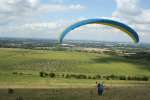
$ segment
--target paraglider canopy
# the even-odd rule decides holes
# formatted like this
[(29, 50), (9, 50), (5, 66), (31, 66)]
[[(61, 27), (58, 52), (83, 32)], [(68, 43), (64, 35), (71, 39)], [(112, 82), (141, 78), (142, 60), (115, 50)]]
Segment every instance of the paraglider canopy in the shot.
[(136, 31), (132, 29), (132, 28), (125, 24), (114, 20), (108, 19), (99, 18), (97, 19), (89, 19), (80, 21), (66, 28), (61, 34), (60, 38), (59, 39), (59, 43), (62, 43), (63, 40), (66, 35), (71, 31), (81, 26), (89, 24), (101, 24), (114, 27), (121, 30), (122, 31), (127, 34), (128, 34), (129, 38), (130, 36), (132, 40), (136, 43), (140, 42), (139, 41), (139, 37)]

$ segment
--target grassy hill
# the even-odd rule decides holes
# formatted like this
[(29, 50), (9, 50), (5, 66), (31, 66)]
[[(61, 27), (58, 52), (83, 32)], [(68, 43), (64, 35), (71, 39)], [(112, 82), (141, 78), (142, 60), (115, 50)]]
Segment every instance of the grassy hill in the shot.
[(1, 75), (2, 73), (21, 72), (31, 73), (34, 74), (39, 73), (39, 71), (53, 72), (64, 73), (70, 73), (99, 74), (106, 74), (125, 75), (141, 75), (150, 76), (150, 62), (145, 60), (140, 59), (136, 60), (129, 59), (117, 56), (113, 56), (101, 54), (88, 53), (78, 52), (72, 51), (74, 52), (68, 51), (55, 51), (41, 50), (37, 50), (17, 49), (13, 49), (1, 48), (0, 51), (0, 71)]

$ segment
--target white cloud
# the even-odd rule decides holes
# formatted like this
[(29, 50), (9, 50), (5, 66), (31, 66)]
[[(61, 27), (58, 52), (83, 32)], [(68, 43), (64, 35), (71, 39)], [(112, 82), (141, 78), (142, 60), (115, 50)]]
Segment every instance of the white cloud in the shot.
[(141, 9), (138, 4), (138, 1), (140, 0), (116, 0), (117, 6), (117, 10), (122, 13), (125, 14), (123, 13), (130, 15), (139, 15), (141, 13)]
[(73, 5), (74, 4), (70, 5), (69, 5), (55, 4), (44, 4), (40, 6), (38, 10), (42, 12), (47, 12), (45, 13), (50, 12), (64, 12), (77, 10), (81, 10), (85, 9), (85, 7), (79, 4)]
[(73, 12), (83, 10), (87, 7), (84, 6), (79, 4), (67, 4), (63, 3), (63, 0), (53, 0), (53, 3), (42, 3), (42, 0), (0, 0), (0, 28), (0, 36), (4, 36), (28, 37), (33, 37), (31, 36), (40, 37), (51, 37), (55, 38), (59, 35), (56, 33), (60, 33), (68, 24), (66, 23), (71, 23), (63, 19), (59, 20), (54, 19), (56, 20), (51, 19), (45, 20), (44, 21), (38, 18), (40, 16), (45, 17), (48, 15), (46, 14), (56, 13)]
[[(38, 19), (38, 16), (42, 16), (40, 15), (46, 16), (46, 14), (51, 14), (65, 12), (71, 12), (84, 10), (87, 8), (86, 7), (80, 4), (66, 4), (65, 5), (64, 0), (54, 0), (50, 3), (42, 3), (41, 0), (0, 0), (0, 27), (1, 25), (0, 32), (0, 36), (10, 36), (31, 37), (29, 36), (38, 37), (51, 37), (56, 38), (59, 36), (63, 29), (64, 29), (73, 23), (88, 18), (82, 17), (75, 19), (70, 19), (64, 20), (62, 17), (58, 20), (44, 20)], [(143, 42), (147, 41), (147, 38), (150, 37), (150, 28), (149, 30), (150, 24), (150, 9), (145, 9), (141, 8), (139, 4), (139, 0), (115, 0), (117, 7), (116, 11), (112, 13), (111, 19), (119, 20), (129, 25), (138, 31), (139, 35)], [(120, 38), (124, 38), (121, 40), (129, 40), (127, 36), (127, 38), (121, 37), (123, 36), (117, 33), (122, 31), (120, 31), (113, 28), (106, 27), (102, 25), (89, 25), (82, 27), (74, 31), (76, 33), (71, 35), (70, 36), (69, 38), (75, 37), (79, 38), (83, 35), (82, 39), (83, 37), (85, 40), (85, 35), (86, 33), (86, 38), (98, 39), (102, 40), (107, 39), (108, 36), (110, 40), (113, 39), (112, 36), (116, 38), (118, 37)], [(108, 34), (110, 33), (113, 34), (113, 35)], [(107, 17), (102, 17), (105, 18), (109, 18)], [(104, 33), (109, 33), (107, 34)]]
[(52, 22), (47, 23), (43, 22), (38, 22), (36, 23), (32, 23), (23, 25), (23, 28), (30, 28), (34, 29), (45, 28), (54, 29), (59, 27), (59, 24)]
[(139, 4), (139, 0), (115, 0), (117, 4), (117, 10), (113, 13), (112, 17), (118, 20), (123, 21), (123, 22), (128, 24), (132, 27), (137, 31), (138, 31), (139, 34), (142, 41), (143, 42), (147, 42), (147, 40), (143, 38), (146, 38), (148, 35), (150, 38), (150, 34), (147, 33), (150, 33), (150, 28), (149, 30), (150, 24), (150, 9), (145, 9), (141, 8)]
[[(116, 4), (117, 4), (117, 8), (115, 12), (113, 12), (112, 17), (100, 17), (109, 19), (108, 18), (120, 21), (127, 24), (137, 31), (140, 37), (140, 42), (150, 42), (147, 38), (150, 37), (150, 19), (150, 9), (143, 9), (139, 4), (139, 0), (115, 0)], [(82, 34), (84, 33), (87, 35), (85, 36), (92, 38), (93, 36), (97, 36), (92, 39), (97, 39), (98, 36), (102, 41), (104, 36), (104, 40), (113, 40), (114, 36), (116, 38), (118, 38), (119, 42), (121, 40), (125, 41), (129, 40), (128, 36), (126, 36), (123, 34), (117, 34), (121, 32), (120, 30), (113, 28), (97, 25), (88, 25), (84, 27), (82, 27), (76, 31), (74, 32), (77, 33), (72, 36), (71, 34), (69, 38), (74, 37), (78, 37), (79, 39), (79, 36), (75, 35), (78, 34)], [(110, 35), (106, 35), (105, 33), (111, 33)], [(92, 33), (92, 35), (89, 34)], [(88, 26), (88, 31), (87, 29)], [(110, 37), (112, 37), (113, 35), (113, 38)], [(81, 31), (82, 29), (82, 33)], [(107, 38), (108, 37), (110, 38)]]
[(59, 35), (59, 33), (60, 33), (72, 22), (70, 22), (67, 20), (57, 20), (52, 21), (42, 21), (30, 22), (18, 25), (19, 24), (13, 25), (3, 25), (0, 29), (0, 36), (7, 37), (8, 37), (9, 34), (9, 37), (22, 37), (37, 38), (53, 38), (57, 39)]
[(79, 4), (67, 4), (69, 5), (63, 4), (54, 4), (50, 3), (48, 4), (44, 4), (38, 0), (0, 0), (0, 19), (3, 19), (1, 20), (0, 20), (0, 24), (6, 24), (14, 22), (16, 23), (19, 22), (23, 22), (23, 23), (27, 20), (31, 19), (32, 18), (36, 18), (39, 14), (39, 16), (43, 14), (44, 13), (49, 13), (53, 12), (58, 13), (63, 12), (78, 11), (83, 10), (85, 7)]

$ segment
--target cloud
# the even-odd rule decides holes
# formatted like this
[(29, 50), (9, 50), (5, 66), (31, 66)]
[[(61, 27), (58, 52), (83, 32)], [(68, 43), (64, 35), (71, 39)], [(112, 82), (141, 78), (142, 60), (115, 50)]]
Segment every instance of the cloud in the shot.
[(43, 1), (41, 0), (0, 0), (0, 28), (0, 36), (7, 37), (7, 36), (12, 37), (35, 37), (51, 37), (55, 38), (59, 35), (56, 33), (60, 33), (65, 27), (69, 23), (68, 20), (61, 19), (53, 20), (54, 19), (43, 20), (39, 19), (42, 17), (46, 17), (48, 13), (49, 14), (56, 13), (73, 12), (83, 10), (87, 7), (84, 6), (79, 4), (67, 4), (63, 3), (63, 0), (53, 0), (53, 2), (47, 3), (43, 3)]
[(85, 8), (83, 5), (77, 4), (67, 4), (67, 5), (62, 2), (57, 4), (58, 3), (45, 3), (47, 4), (42, 3), (42, 0), (0, 0), (0, 28), (0, 36), (5, 37), (30, 37), (37, 38), (35, 37), (47, 38), (47, 37), (52, 38), (56, 38), (59, 36), (60, 30), (61, 32), (66, 25), (67, 25), (68, 21), (61, 19), (63, 20), (44, 20), (44, 21), (38, 18), (40, 16), (44, 16), (42, 17), (48, 16), (45, 14), (52, 13), (58, 13), (77, 11), (83, 10)]
[(117, 10), (113, 13), (112, 17), (115, 19), (122, 21), (127, 24), (128, 24), (132, 27), (137, 31), (138, 31), (139, 34), (141, 39), (142, 39), (142, 42), (146, 42), (148, 41), (144, 41), (147, 39), (143, 39), (148, 36), (150, 37), (150, 34), (147, 33), (150, 33), (150, 28), (149, 30), (150, 24), (150, 9), (142, 9), (144, 8), (140, 7), (139, 2), (139, 0), (115, 0), (117, 4)]
[[(139, 4), (140, 1), (138, 0), (115, 0), (117, 7), (115, 11), (113, 12), (111, 17), (99, 17), (102, 18), (107, 18), (117, 20), (122, 22), (125, 23), (130, 26), (137, 31), (140, 37), (140, 42), (150, 42), (147, 38), (150, 37), (150, 19), (150, 9), (143, 9)], [(103, 40), (102, 36), (103, 38), (104, 36), (104, 40), (113, 40), (113, 38), (117, 38), (119, 37), (118, 41), (129, 41), (129, 40), (128, 36), (125, 36), (125, 34), (117, 34), (122, 32), (121, 31), (117, 29), (103, 26), (99, 25), (89, 25), (82, 27), (73, 33), (77, 33), (69, 36), (71, 37), (68, 38), (75, 37), (79, 38), (80, 37), (75, 34), (81, 34), (85, 33), (86, 34), (86, 38), (90, 38), (89, 37), (95, 40), (95, 39), (100, 38), (98, 39)], [(108, 33), (107, 35), (104, 33)], [(91, 32), (92, 34), (92, 35), (90, 34)], [(92, 37), (95, 36), (97, 37)], [(82, 29), (82, 33), (81, 31)], [(112, 34), (109, 34), (110, 33)]]
[(16, 21), (21, 21), (23, 19), (27, 19), (23, 17), (28, 17), (33, 16), (33, 13), (36, 8), (37, 8), (38, 2), (37, 0), (1, 0), (0, 3), (0, 19), (3, 19), (1, 20), (0, 20), (0, 24), (7, 24)]
[(132, 16), (135, 15), (139, 15), (140, 14), (142, 9), (139, 7), (138, 2), (140, 0), (116, 0), (117, 6), (117, 10), (123, 14), (127, 14)]
[(65, 19), (61, 20), (47, 21), (42, 21), (40, 20), (35, 22), (33, 21), (34, 22), (29, 22), (22, 24), (5, 25), (1, 26), (0, 31), (0, 36), (5, 37), (19, 37), (34, 38), (53, 38), (57, 39), (62, 31), (63, 31), (65, 27), (67, 27), (70, 23), (71, 25), (71, 22), (67, 20), (63, 20)]
[(78, 10), (76, 11), (81, 10), (85, 9), (85, 7), (79, 4), (73, 5), (74, 4), (70, 5), (69, 5), (55, 4), (44, 4), (40, 6), (38, 10), (41, 12), (47, 12), (45, 13), (52, 12), (64, 12), (71, 11), (75, 11)]
[[(86, 18), (81, 16), (75, 19), (66, 19), (62, 18), (56, 19), (51, 18), (51, 16), (58, 16), (58, 14), (63, 13), (61, 14), (68, 12), (69, 15), (69, 13), (82, 11), (86, 9), (86, 6), (79, 4), (65, 4), (65, 0), (51, 0), (47, 3), (43, 3), (42, 0), (0, 0), (0, 31), (0, 36), (8, 36), (29, 37), (48, 37), (57, 38), (64, 29), (73, 23), (88, 18), (88, 16), (86, 16)], [(150, 37), (150, 28), (149, 30), (150, 24), (150, 9), (143, 9), (139, 4), (139, 0), (113, 0), (116, 2), (117, 6), (116, 10), (113, 12), (112, 16), (108, 17), (104, 17), (100, 16), (97, 18), (109, 18), (121, 21), (127, 24), (133, 28), (139, 33), (140, 37), (143, 43), (149, 41), (148, 37)], [(100, 40), (106, 39), (110, 40), (114, 38), (122, 38), (121, 40), (125, 41), (129, 40), (127, 35), (124, 39), (124, 36), (122, 37), (122, 34), (118, 34), (118, 32), (122, 32), (113, 28), (102, 26), (104, 25), (89, 25), (82, 27), (74, 31), (75, 33), (71, 35), (71, 33), (69, 38), (75, 37), (80, 38), (83, 34), (83, 39), (87, 38), (91, 39), (89, 38)], [(47, 15), (50, 19), (46, 19)], [(109, 33), (107, 34), (104, 33)]]
[[(150, 14), (150, 9), (145, 9), (141, 8), (138, 4), (138, 0), (116, 0), (117, 6), (118, 6), (116, 11), (114, 12), (112, 17), (115, 18), (122, 20), (126, 22), (130, 22), (129, 23), (131, 22), (132, 25), (132, 23), (141, 24), (150, 24), (150, 18), (149, 20)], [(124, 6), (125, 5), (127, 6)]]
[(42, 3), (42, 0), (0, 0), (0, 19), (4, 19), (2, 20), (0, 20), (0, 25), (9, 24), (13, 22), (22, 22), (24, 23), (25, 21), (30, 19), (33, 18), (33, 19), (37, 17), (35, 16), (39, 16), (46, 13), (50, 13), (55, 12), (55, 13), (75, 11), (79, 11), (84, 9), (85, 7), (79, 4), (67, 4), (69, 5), (63, 4), (56, 4), (48, 3), (46, 4)]

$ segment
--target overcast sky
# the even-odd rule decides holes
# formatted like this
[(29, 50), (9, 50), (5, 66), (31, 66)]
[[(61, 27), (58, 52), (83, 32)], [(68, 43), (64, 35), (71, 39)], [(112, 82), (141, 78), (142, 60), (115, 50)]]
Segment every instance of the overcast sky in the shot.
[[(143, 42), (150, 43), (150, 0), (0, 0), (0, 37), (12, 37), (35, 38), (41, 38), (58, 39), (62, 31), (68, 26), (76, 22), (84, 19), (93, 18), (109, 18), (117, 20), (127, 24), (137, 31), (140, 37), (140, 41)], [(100, 25), (88, 25), (79, 28), (71, 32), (64, 38), (67, 39), (74, 39), (89, 40), (112, 41), (131, 42), (131, 39), (125, 34), (119, 30), (106, 26)]]

